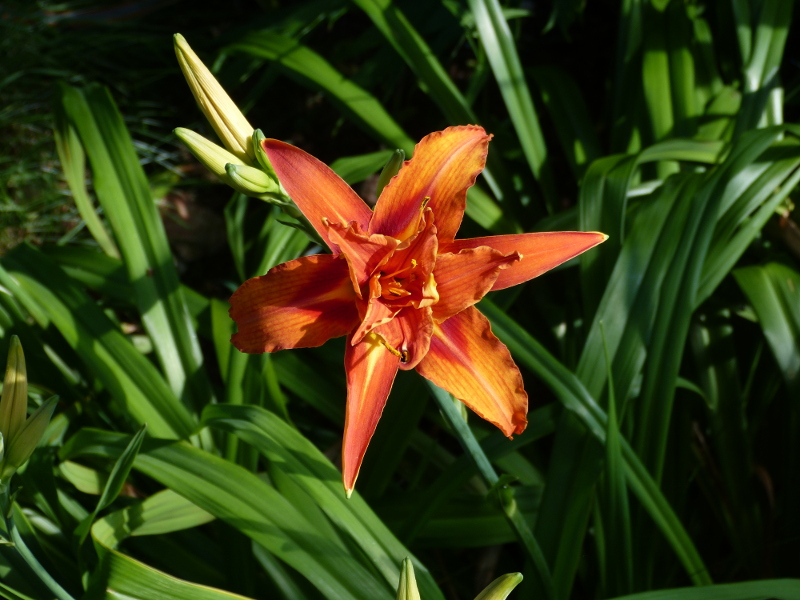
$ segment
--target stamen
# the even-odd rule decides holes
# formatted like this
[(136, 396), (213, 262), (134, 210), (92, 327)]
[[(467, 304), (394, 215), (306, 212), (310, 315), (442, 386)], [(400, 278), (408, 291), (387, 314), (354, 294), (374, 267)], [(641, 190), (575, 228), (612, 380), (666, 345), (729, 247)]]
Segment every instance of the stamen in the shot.
[(395, 279), (399, 275), (403, 274), (417, 267), (418, 263), (415, 259), (411, 259), (411, 264), (405, 268), (401, 269), (389, 274), (381, 273), (381, 277), (384, 278), (394, 277)]
[(387, 290), (388, 293), (394, 296), (399, 297), (408, 296), (412, 293), (400, 287), (389, 287)]
[(387, 342), (382, 336), (378, 335), (379, 342), (392, 354), (403, 360), (403, 355), (404, 353), (396, 349)]
[(424, 210), (431, 199), (430, 197), (424, 197), (424, 198), (421, 204), (420, 210)]

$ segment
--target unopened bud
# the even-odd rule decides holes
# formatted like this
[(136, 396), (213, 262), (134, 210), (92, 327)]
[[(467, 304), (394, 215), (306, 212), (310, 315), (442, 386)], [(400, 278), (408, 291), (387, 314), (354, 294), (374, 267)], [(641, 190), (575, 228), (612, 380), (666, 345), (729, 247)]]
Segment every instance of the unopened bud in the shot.
[(11, 440), (21, 428), (27, 415), (27, 402), (28, 390), (25, 358), (19, 338), (13, 334), (10, 342), (3, 388), (0, 398), (0, 432), (4, 440)]
[(238, 157), (237, 163), (252, 164), (256, 158), (251, 143), (253, 128), (210, 71), (193, 51), (181, 34), (174, 34), (175, 51), (182, 71), (200, 108), (226, 148)]
[(262, 131), (260, 129), (256, 129), (253, 133), (252, 140), (252, 144), (256, 157), (257, 162), (263, 171), (276, 181), (278, 181), (278, 177), (263, 146), (263, 143), (266, 138)]
[(204, 165), (218, 176), (227, 182), (227, 174), (225, 165), (229, 163), (236, 163), (240, 162), (238, 157), (199, 134), (191, 130), (183, 128), (176, 128), (174, 131), (175, 135), (185, 144), (196, 158)]
[(412, 563), (409, 558), (405, 558), (402, 564), (400, 578), (398, 586), (397, 600), (421, 600), (416, 581)]
[(394, 176), (398, 174), (405, 160), (405, 152), (401, 149), (396, 149), (393, 154), (383, 169), (379, 177), (376, 192), (379, 198), (384, 188)]
[(505, 600), (513, 589), (523, 580), (523, 576), (519, 573), (511, 573), (500, 576), (487, 586), (474, 600)]
[(229, 163), (225, 165), (226, 173), (234, 186), (242, 190), (249, 195), (276, 194), (280, 194), (280, 186), (265, 173), (258, 169), (248, 166)]

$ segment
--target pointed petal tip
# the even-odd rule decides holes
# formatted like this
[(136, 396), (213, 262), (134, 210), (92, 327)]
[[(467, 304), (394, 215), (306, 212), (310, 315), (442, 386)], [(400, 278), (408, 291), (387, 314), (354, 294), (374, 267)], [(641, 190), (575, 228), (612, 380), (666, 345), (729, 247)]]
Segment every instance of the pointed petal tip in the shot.
[(349, 487), (345, 486), (345, 494), (347, 499), (350, 499), (353, 493), (354, 489), (353, 487), (347, 488)]

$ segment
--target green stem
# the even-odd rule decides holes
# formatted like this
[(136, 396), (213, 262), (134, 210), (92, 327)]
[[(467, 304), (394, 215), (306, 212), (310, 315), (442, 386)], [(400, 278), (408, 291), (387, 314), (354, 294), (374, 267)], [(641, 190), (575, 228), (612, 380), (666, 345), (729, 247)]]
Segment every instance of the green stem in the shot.
[(38, 577), (43, 584), (53, 593), (58, 600), (75, 600), (72, 596), (63, 589), (44, 568), (26, 545), (15, 524), (13, 518), (9, 517), (6, 522), (10, 537), (18, 554)]
[(432, 394), (443, 415), (453, 430), (464, 451), (472, 457), (480, 475), (489, 488), (499, 488), (500, 503), (506, 518), (532, 562), (540, 580), (541, 586), (545, 593), (545, 600), (554, 600), (554, 590), (551, 572), (541, 549), (521, 511), (517, 507), (512, 486), (500, 484), (500, 479), (469, 426), (464, 420), (455, 404), (454, 398), (447, 392), (429, 382)]

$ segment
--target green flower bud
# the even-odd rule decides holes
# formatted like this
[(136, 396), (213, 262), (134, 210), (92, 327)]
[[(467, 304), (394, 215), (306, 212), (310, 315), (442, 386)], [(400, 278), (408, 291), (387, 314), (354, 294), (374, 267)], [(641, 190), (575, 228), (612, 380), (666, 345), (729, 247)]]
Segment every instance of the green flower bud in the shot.
[(200, 108), (226, 148), (237, 157), (236, 163), (253, 164), (255, 160), (255, 154), (251, 142), (253, 128), (213, 75), (192, 50), (181, 34), (174, 34), (175, 52), (182, 71)]
[(0, 398), (0, 432), (4, 440), (11, 440), (21, 428), (27, 415), (27, 390), (28, 392), (26, 365), (22, 347), (18, 337), (15, 335), (11, 337), (3, 388)]
[(500, 576), (487, 586), (474, 600), (505, 600), (513, 589), (522, 581), (523, 577), (520, 573), (511, 573)]
[(405, 158), (405, 152), (401, 149), (396, 149), (392, 156), (384, 167), (379, 177), (376, 194), (379, 198), (383, 190), (383, 189), (389, 182), (399, 171), (403, 165)]
[(240, 165), (229, 163), (225, 165), (226, 174), (231, 181), (233, 186), (246, 191), (247, 195), (276, 194), (281, 194), (280, 186), (265, 173), (258, 169), (244, 165)]
[(12, 336), (7, 363), (3, 389), (0, 399), (0, 484), (4, 483), (14, 472), (26, 462), (40, 441), (49, 422), (57, 401), (55, 397), (46, 402), (27, 419), (28, 386), (25, 359), (18, 336)]
[(409, 558), (405, 558), (402, 563), (400, 579), (398, 586), (397, 600), (421, 600), (416, 581), (412, 562)]
[(263, 147), (263, 142), (266, 138), (262, 131), (260, 129), (256, 129), (253, 133), (252, 140), (252, 144), (256, 157), (258, 163), (262, 170), (270, 176), (273, 180), (278, 181), (277, 175)]
[(174, 131), (175, 135), (185, 144), (196, 158), (205, 166), (219, 177), (229, 183), (225, 165), (229, 163), (236, 163), (240, 162), (237, 156), (228, 151), (193, 131), (185, 128), (176, 128)]

